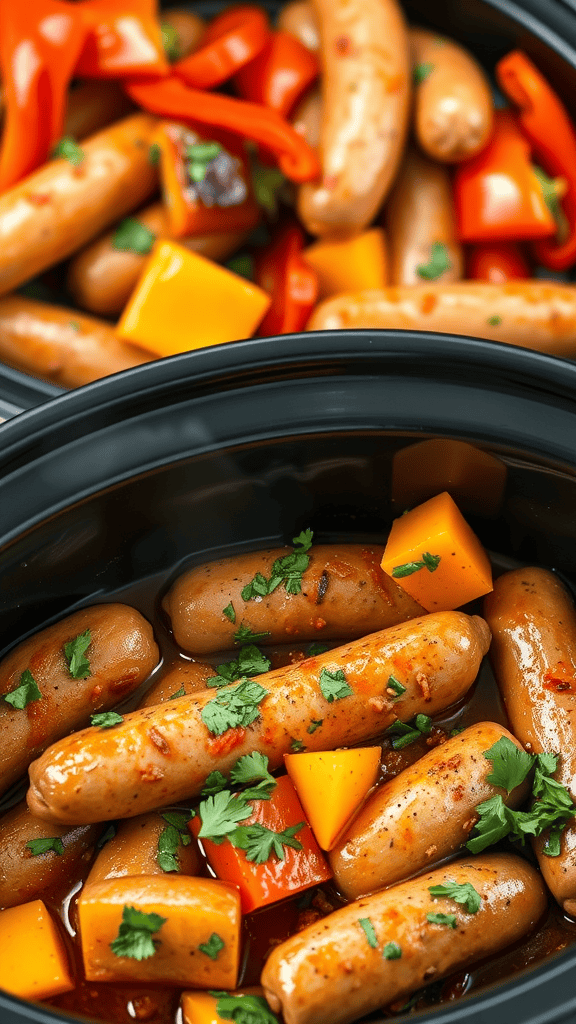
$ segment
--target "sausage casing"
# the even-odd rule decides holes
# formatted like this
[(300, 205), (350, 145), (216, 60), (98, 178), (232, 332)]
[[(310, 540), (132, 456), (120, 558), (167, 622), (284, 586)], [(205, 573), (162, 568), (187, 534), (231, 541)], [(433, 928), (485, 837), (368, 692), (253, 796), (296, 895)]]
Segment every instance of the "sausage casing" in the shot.
[[(347, 1024), (368, 1013), (485, 956), (492, 955), (530, 932), (540, 919), (547, 906), (545, 890), (538, 871), (517, 856), (496, 853), (459, 861), (407, 882), (352, 903), (298, 933), (273, 949), (260, 976), (266, 997), (274, 1013), (282, 1009), (284, 1024)], [(482, 899), (480, 909), (474, 914), (447, 897), (432, 898), (427, 887), (454, 882), (472, 885)], [(455, 928), (427, 920), (428, 913), (455, 915)], [(370, 946), (359, 922), (368, 918), (377, 938), (377, 947)], [(388, 942), (400, 946), (401, 957), (388, 960), (383, 951)]]
[[(163, 600), (163, 607), (170, 617), (176, 642), (184, 649), (199, 654), (213, 653), (232, 647), (240, 622), (256, 633), (269, 633), (261, 642), (273, 644), (293, 641), (356, 638), (422, 614), (422, 608), (390, 577), (379, 568), (385, 548), (379, 546), (365, 547), (361, 545), (317, 545), (310, 549), (308, 567), (302, 577), (302, 592), (290, 595), (282, 584), (266, 597), (244, 601), (240, 592), (260, 573), (269, 579), (274, 561), (288, 554), (287, 549), (267, 550), (218, 561), (194, 568), (177, 579)], [(232, 623), (223, 612), (231, 602), (236, 621)]]
[(131, 876), (149, 876), (178, 873), (189, 875), (199, 874), (200, 860), (196, 845), (193, 841), (184, 846), (180, 841), (175, 858), (178, 868), (168, 872), (164, 871), (158, 860), (158, 843), (160, 835), (167, 827), (169, 823), (157, 812), (152, 812), (119, 822), (115, 835), (106, 842), (96, 857), (84, 886), (84, 892), (90, 886), (110, 879)]
[[(382, 733), (396, 718), (406, 721), (421, 712), (432, 715), (461, 698), (473, 682), (490, 640), (485, 621), (456, 611), (432, 614), (385, 630), (313, 658), (262, 674), (252, 684), (263, 688), (256, 718), (246, 727), (226, 728), (219, 734), (208, 728), (200, 714), (213, 702), (209, 715), (237, 684), (182, 697), (125, 716), (123, 723), (109, 730), (87, 729), (61, 740), (30, 767), (29, 804), (34, 813), (49, 820), (74, 823), (130, 816), (198, 795), (211, 769), (227, 772), (240, 756), (258, 750), (269, 758), (271, 768), (279, 767), (297, 739), (309, 750), (328, 750), (365, 741)], [(345, 691), (339, 698), (326, 696), (326, 672), (345, 683)], [(399, 697), (389, 685), (390, 675), (401, 681), (405, 690)]]
[(527, 794), (528, 784), (513, 789), (511, 794), (487, 781), (494, 766), (482, 755), (504, 736), (521, 749), (521, 744), (505, 729), (496, 723), (483, 722), (474, 725), (429, 752), (393, 779), (380, 786), (373, 792), (329, 856), (336, 883), (347, 898), (352, 899), (391, 885), (432, 865), (457, 851), (467, 841), (471, 829), (476, 820), (475, 807), (485, 800), (500, 794), (508, 806), (518, 807)]

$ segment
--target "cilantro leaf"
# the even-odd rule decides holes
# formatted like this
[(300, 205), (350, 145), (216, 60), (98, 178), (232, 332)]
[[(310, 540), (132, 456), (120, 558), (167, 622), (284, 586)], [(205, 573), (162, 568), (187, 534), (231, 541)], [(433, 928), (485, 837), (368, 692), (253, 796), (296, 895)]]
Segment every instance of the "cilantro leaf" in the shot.
[(323, 720), (316, 720), (312, 719), (310, 724), (307, 729), (307, 734), (313, 734), (316, 730), (318, 728), (323, 724)]
[(290, 747), (290, 751), (294, 753), (298, 753), (306, 750), (305, 743), (301, 740), (296, 738), (291, 738)]
[(383, 950), (383, 958), (390, 960), (397, 959), (401, 958), (402, 954), (401, 947), (396, 942), (392, 941), (385, 944)]
[(406, 687), (397, 679), (391, 674), (387, 683), (387, 692), (392, 691), (392, 695), (399, 696), (406, 692)]
[(474, 914), (480, 909), (481, 903), (481, 899), (480, 895), (470, 883), (465, 883), (461, 884), (450, 881), (445, 884), (427, 887), (432, 897), (445, 897), (452, 898), (456, 902), (464, 905), (469, 913)]
[(505, 805), (501, 795), (496, 795), (488, 800), (476, 806), (475, 810), (480, 815), (475, 827), (476, 835), (466, 843), (467, 849), (474, 853), (478, 853), (497, 842), (509, 834), (512, 828), (512, 811)]
[(308, 528), (293, 539), (294, 548), (293, 552), (275, 560), (272, 566), (269, 580), (259, 571), (255, 576), (252, 581), (243, 588), (241, 592), (242, 600), (247, 601), (258, 596), (266, 596), (270, 594), (280, 585), (284, 583), (287, 593), (295, 595), (301, 593), (302, 583), (302, 576), (308, 567), (310, 559), (306, 553), (312, 545), (313, 531)]
[(65, 159), (76, 167), (81, 165), (85, 158), (84, 152), (73, 137), (69, 136), (64, 136), (54, 147), (52, 151), (52, 157)]
[(122, 220), (118, 225), (112, 237), (111, 242), (113, 248), (120, 251), (127, 251), (135, 253), (139, 255), (147, 255), (151, 250), (157, 236), (147, 227), (135, 218), (128, 217)]
[(508, 794), (525, 780), (534, 765), (535, 757), (520, 749), (507, 737), (503, 736), (489, 749), (483, 752), (483, 756), (492, 763), (493, 768), (492, 773), (487, 776), (487, 781), (506, 790)]
[(227, 617), (232, 624), (234, 624), (236, 620), (236, 614), (231, 601), (223, 610), (223, 614)]
[(427, 280), (435, 280), (442, 276), (443, 273), (452, 268), (452, 263), (449, 257), (446, 245), (437, 241), (431, 244), (429, 262), (425, 264), (421, 264), (416, 267), (416, 271), (419, 276)]
[(216, 933), (212, 933), (208, 942), (199, 944), (199, 950), (209, 957), (212, 960), (216, 960), (220, 951), (225, 947), (225, 941)]
[(156, 143), (152, 143), (149, 148), (148, 160), (151, 165), (155, 165), (159, 163), (161, 152), (160, 146)]
[(153, 940), (152, 936), (159, 931), (167, 919), (155, 913), (146, 914), (133, 907), (125, 905), (123, 909), (122, 920), (117, 938), (109, 945), (116, 956), (124, 956), (141, 961), (155, 955), (158, 940)]
[(378, 948), (378, 942), (373, 925), (370, 918), (359, 918), (358, 922), (366, 937), (369, 946), (373, 948)]
[(278, 1024), (278, 1019), (271, 1011), (264, 997), (247, 994), (240, 994), (236, 995), (218, 991), (211, 991), (209, 994), (217, 998), (216, 1014), (224, 1020), (231, 1020), (238, 1024)]
[(180, 697), (186, 695), (186, 691), (183, 685), (177, 691), (170, 695), (168, 699), (172, 699)]
[(255, 160), (252, 164), (252, 182), (254, 194), (257, 204), (262, 207), (271, 219), (277, 219), (279, 200), (286, 196), (287, 184), (287, 179), (277, 167), (264, 165)]
[(229, 790), (224, 790), (209, 797), (199, 804), (199, 814), (202, 824), (198, 835), (199, 839), (208, 838), (219, 845), (229, 833), (234, 831), (238, 823), (244, 820), (252, 814), (252, 807), (243, 799), (242, 795), (233, 795)]
[(491, 326), (500, 326), (502, 323), (502, 317), (498, 315), (493, 315), (487, 319), (487, 323)]
[(397, 750), (402, 749), (407, 746), (420, 739), (422, 735), (431, 733), (432, 721), (430, 717), (423, 714), (419, 714), (415, 717), (413, 725), (396, 720), (387, 728), (386, 733), (392, 737), (391, 741), (393, 749)]
[(233, 782), (240, 785), (257, 782), (264, 782), (276, 786), (276, 781), (268, 770), (269, 758), (255, 750), (253, 753), (242, 756), (231, 769), (230, 777)]
[(260, 642), (270, 635), (270, 631), (258, 633), (253, 633), (249, 626), (241, 625), (236, 633), (235, 633), (233, 638), (236, 643), (243, 643), (246, 641)]
[(421, 561), (415, 561), (394, 567), (391, 574), (393, 578), (404, 578), (424, 568), (431, 572), (436, 570), (441, 560), (441, 555), (433, 555), (428, 552), (423, 552)]
[(439, 913), (428, 913), (426, 916), (428, 921), (435, 924), (444, 925), (454, 929), (457, 927), (456, 920), (456, 916), (454, 915)]
[(26, 849), (30, 850), (32, 856), (36, 856), (44, 854), (51, 851), (60, 857), (64, 852), (63, 840), (59, 837), (47, 837), (31, 840), (26, 843)]
[(227, 261), (225, 265), (231, 272), (250, 281), (254, 281), (254, 257), (249, 253), (241, 253), (234, 256)]
[(201, 717), (208, 730), (214, 735), (220, 735), (231, 728), (242, 727), (247, 727), (259, 717), (259, 705), (267, 695), (267, 691), (257, 683), (251, 680), (244, 679), (233, 689), (221, 689), (212, 701), (206, 704), (201, 713)]
[(341, 699), (353, 694), (353, 690), (348, 684), (344, 673), (341, 668), (332, 673), (327, 668), (322, 668), (319, 683), (321, 691), (325, 699), (330, 703), (337, 699)]
[(38, 687), (34, 678), (29, 670), (26, 668), (20, 677), (19, 685), (10, 692), (3, 695), (4, 700), (15, 708), (21, 710), (27, 707), (28, 704), (42, 698), (42, 694)]
[(422, 62), (415, 65), (413, 69), (413, 79), (415, 84), (420, 84), (426, 80), (433, 71), (435, 67), (432, 63)]
[(77, 679), (85, 679), (91, 675), (90, 664), (89, 660), (85, 657), (85, 653), (91, 642), (91, 632), (88, 628), (84, 633), (78, 635), (71, 641), (64, 644), (64, 651), (71, 676)]
[(329, 645), (322, 643), (318, 642), (314, 642), (309, 646), (308, 655), (310, 657), (317, 656), (330, 650)]
[(165, 21), (160, 21), (160, 27), (162, 42), (162, 47), (167, 58), (170, 63), (177, 61), (181, 55), (180, 41), (178, 33), (174, 26), (170, 23)]
[(225, 685), (246, 676), (253, 676), (269, 671), (271, 664), (270, 660), (260, 652), (257, 646), (252, 644), (242, 646), (238, 654), (238, 658), (226, 663), (217, 666), (217, 675), (207, 680), (207, 686), (212, 687)]
[(111, 823), (104, 832), (99, 838), (97, 842), (95, 847), (96, 851), (101, 850), (106, 843), (116, 836), (117, 828), (114, 823)]
[(228, 787), (228, 781), (224, 775), (219, 770), (214, 770), (207, 776), (205, 784), (201, 791), (201, 795), (206, 796), (213, 795), (220, 792)]
[(301, 843), (294, 838), (297, 832), (304, 827), (304, 822), (291, 826), (280, 832), (276, 832), (259, 823), (255, 823), (248, 825), (240, 825), (227, 835), (232, 844), (246, 853), (246, 859), (257, 864), (264, 864), (274, 852), (279, 860), (284, 860), (284, 845), (299, 850), (303, 848)]
[(122, 723), (124, 720), (123, 716), (112, 711), (107, 712), (98, 713), (91, 716), (90, 721), (91, 725), (102, 729), (106, 729)]
[(305, 553), (312, 547), (313, 537), (313, 531), (309, 528), (300, 533), (298, 536), (293, 538), (293, 543), (294, 547)]
[(161, 814), (161, 817), (180, 832), (183, 840), (183, 845), (188, 845), (190, 841), (190, 837), (188, 833), (187, 826), (188, 822), (195, 816), (194, 810), (177, 810), (175, 811), (166, 811)]
[(158, 839), (156, 860), (163, 872), (175, 872), (179, 871), (180, 866), (176, 855), (180, 840), (180, 833), (173, 825), (168, 824), (159, 835)]

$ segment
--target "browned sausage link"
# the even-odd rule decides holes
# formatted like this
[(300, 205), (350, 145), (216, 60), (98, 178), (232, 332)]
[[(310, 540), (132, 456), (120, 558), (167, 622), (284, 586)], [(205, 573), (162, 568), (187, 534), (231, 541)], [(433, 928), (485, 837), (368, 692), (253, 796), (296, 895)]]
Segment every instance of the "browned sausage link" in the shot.
[[(204, 723), (202, 712), (211, 716), (218, 704), (236, 684), (176, 699), (126, 715), (122, 724), (107, 730), (87, 729), (57, 743), (30, 767), (29, 807), (42, 818), (71, 823), (131, 816), (198, 795), (210, 771), (216, 767), (227, 772), (240, 756), (257, 750), (269, 757), (271, 768), (278, 768), (296, 739), (309, 750), (329, 750), (370, 739), (382, 733), (396, 718), (407, 721), (420, 711), (432, 715), (461, 698), (472, 684), (489, 643), (489, 632), (484, 620), (457, 612), (435, 613), (380, 632), (305, 661), (260, 675), (253, 683), (262, 688), (257, 717), (248, 727), (228, 728), (219, 735)], [(334, 675), (341, 680), (344, 674), (345, 693), (330, 702), (322, 689)], [(405, 691), (399, 698), (389, 684), (391, 674), (403, 683)], [(311, 721), (322, 723), (310, 734)]]
[(121, 217), (138, 207), (150, 197), (158, 186), (158, 171), (149, 160), (149, 149), (156, 123), (155, 119), (145, 114), (135, 114), (109, 127), (82, 143), (84, 159), (77, 167), (65, 159), (53, 160), (0, 196), (0, 294), (5, 294), (44, 270), (67, 257)]
[(278, 16), (277, 28), (297, 38), (305, 47), (313, 52), (317, 52), (320, 47), (320, 38), (317, 20), (312, 3), (308, 0), (290, 0), (292, 1), (283, 5)]
[[(547, 908), (545, 889), (537, 871), (518, 856), (496, 853), (458, 861), (407, 882), (352, 903), (275, 947), (267, 960), (261, 978), (267, 1000), (275, 1013), (281, 1010), (285, 1024), (348, 1024), (369, 1012), (410, 994), (415, 990), (481, 958), (495, 953), (530, 933)], [(432, 898), (428, 887), (454, 882), (472, 885), (481, 898), (481, 908), (474, 914), (447, 897)], [(377, 946), (370, 946), (359, 922), (368, 918), (376, 934)], [(454, 915), (456, 928), (427, 920), (430, 913)], [(388, 960), (383, 952), (388, 943), (396, 943), (402, 956)]]
[(304, 184), (299, 190), (298, 207), (301, 220), (312, 234), (345, 237), (359, 232), (369, 224), (381, 206), (398, 168), (407, 129), (410, 91), (410, 65), (408, 37), (401, 9), (395, 0), (348, 0), (344, 3), (331, 0), (315, 0), (314, 7), (320, 28), (323, 80), (323, 118), (320, 149), (322, 176), (320, 182)]
[[(151, 812), (119, 823), (115, 835), (107, 841), (98, 854), (84, 885), (84, 892), (90, 886), (112, 878), (131, 876), (149, 876), (166, 874), (158, 859), (160, 835), (166, 830), (169, 824), (158, 812)], [(199, 873), (200, 859), (196, 844), (192, 841), (185, 845), (179, 842), (174, 864), (168, 873), (195, 875)], [(191, 839), (186, 830), (185, 839)], [(48, 823), (43, 823), (46, 829)]]
[[(379, 568), (385, 548), (378, 546), (346, 545), (317, 545), (310, 549), (308, 567), (302, 577), (301, 594), (288, 594), (283, 583), (267, 596), (244, 601), (240, 593), (259, 573), (269, 580), (274, 561), (285, 556), (288, 549), (267, 550), (218, 561), (194, 568), (177, 579), (163, 601), (163, 607), (169, 616), (176, 641), (184, 649), (201, 655), (232, 648), (235, 635), (242, 623), (256, 633), (268, 633), (261, 642), (273, 644), (297, 640), (353, 639), (422, 614), (422, 610), (391, 577)], [(232, 623), (223, 612), (231, 602), (236, 622)]]
[[(70, 262), (67, 275), (67, 287), (75, 301), (81, 308), (103, 316), (114, 317), (122, 312), (136, 284), (148, 257), (130, 250), (115, 248), (114, 241), (117, 227), (101, 236), (78, 253)], [(179, 240), (180, 244), (214, 261), (226, 260), (243, 243), (247, 233), (236, 231), (206, 234)], [(135, 218), (146, 227), (157, 237), (171, 237), (164, 206), (160, 203), (156, 203), (135, 214)]]
[(63, 135), (82, 140), (129, 114), (135, 108), (117, 81), (94, 80), (80, 83), (71, 89), (69, 94)]
[(150, 361), (152, 357), (137, 347), (119, 340), (109, 324), (78, 313), (74, 310), (12, 295), (0, 298), (0, 360), (17, 369), (65, 387), (77, 387), (113, 373)]
[[(144, 681), (158, 662), (159, 652), (149, 623), (134, 608), (119, 604), (102, 604), (81, 610), (38, 633), (16, 647), (0, 664), (0, 694), (5, 695), (19, 687), (23, 673), (29, 671), (42, 695), (20, 710), (4, 700), (0, 700), (0, 791), (4, 790), (24, 773), (31, 761), (50, 744), (69, 732), (86, 724), (92, 713), (108, 709), (118, 704)], [(86, 652), (91, 674), (84, 679), (72, 677), (63, 646), (90, 629), (91, 640)]]
[(322, 102), (320, 89), (316, 86), (300, 101), (295, 110), (292, 119), (293, 128), (315, 149), (319, 146), (322, 118)]
[(307, 330), (362, 329), (394, 329), (425, 330), (471, 336), (504, 342), (559, 356), (576, 356), (576, 286), (530, 280), (499, 286), (476, 281), (396, 287), (346, 294), (325, 301), (317, 307), (307, 326)]
[(504, 736), (521, 749), (521, 744), (505, 729), (496, 723), (484, 722), (472, 726), (431, 751), (392, 780), (379, 787), (369, 798), (329, 857), (337, 885), (350, 900), (393, 884), (431, 866), (457, 851), (467, 840), (477, 817), (475, 809), (478, 804), (500, 794), (508, 806), (517, 807), (527, 795), (528, 783), (516, 788), (510, 793), (486, 781), (494, 766), (482, 755)]
[[(102, 829), (97, 825), (79, 826), (72, 829), (43, 821), (33, 816), (23, 801), (4, 814), (0, 821), (0, 908), (12, 907), (38, 898), (45, 890), (57, 888), (82, 874), (90, 859), (93, 847)], [(56, 838), (62, 840), (63, 854), (52, 851), (35, 855), (27, 844), (33, 840)]]
[(182, 59), (198, 48), (200, 44), (205, 31), (205, 21), (190, 10), (183, 8), (175, 8), (161, 12), (161, 22), (170, 25), (177, 33), (177, 59)]
[(426, 153), (434, 159), (449, 162), (456, 162), (468, 159), (482, 149), (489, 139), (493, 122), (493, 102), (489, 81), (477, 61), (462, 47), (453, 41), (426, 29), (414, 28), (410, 30), (414, 76), (416, 81), (414, 105), (415, 130), (418, 141)]
[(462, 279), (464, 270), (462, 247), (457, 240), (451, 183), (447, 168), (423, 156), (413, 147), (408, 147), (385, 209), (384, 220), (390, 252), (390, 285), (409, 285), (422, 284), (424, 274), (419, 271), (430, 266), (434, 245), (440, 243), (443, 247), (448, 266), (434, 279), (445, 283)]
[[(494, 632), (491, 659), (513, 731), (530, 752), (539, 753), (546, 751), (561, 754), (555, 779), (567, 788), (576, 803), (576, 623), (576, 610), (564, 587), (555, 575), (545, 570), (529, 567), (504, 574), (495, 581), (493, 593), (485, 600), (486, 615)], [(570, 823), (562, 833), (561, 852), (557, 858), (542, 853), (544, 838), (535, 841), (535, 847), (542, 873), (553, 895), (569, 914), (576, 915), (576, 823)]]
[(174, 666), (154, 684), (148, 690), (139, 704), (140, 708), (155, 706), (173, 698), (177, 695), (182, 696), (191, 694), (206, 688), (206, 681), (210, 678), (215, 676), (216, 670), (213, 665), (200, 662), (180, 662)]

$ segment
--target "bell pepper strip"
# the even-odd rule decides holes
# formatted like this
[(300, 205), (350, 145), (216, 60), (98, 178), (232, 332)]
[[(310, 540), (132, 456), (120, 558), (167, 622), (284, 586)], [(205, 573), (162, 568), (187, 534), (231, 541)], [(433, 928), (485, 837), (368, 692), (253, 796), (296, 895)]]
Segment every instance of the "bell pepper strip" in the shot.
[(89, 78), (113, 78), (135, 74), (161, 76), (169, 74), (169, 65), (164, 51), (161, 28), (158, 17), (156, 0), (84, 0), (76, 5), (77, 16), (82, 19), (87, 31), (86, 42), (76, 68), (76, 75)]
[(175, 76), (171, 76), (160, 81), (150, 81), (146, 79), (126, 79), (124, 87), (130, 98), (144, 109), (161, 117), (182, 121), (193, 126), (200, 123), (224, 129), (256, 142), (273, 152), (283, 173), (292, 180), (299, 183), (319, 177), (321, 169), (317, 154), (280, 114), (263, 106), (215, 93), (208, 93), (192, 89)]
[(236, 74), (234, 83), (240, 96), (247, 100), (263, 104), (277, 111), (284, 117), (289, 117), (298, 101), (317, 78), (320, 70), (318, 58), (297, 39), (286, 32), (276, 31), (271, 37), (259, 54)]
[(467, 257), (467, 279), (485, 281), (495, 284), (504, 284), (509, 281), (521, 279), (528, 279), (533, 276), (528, 260), (521, 246), (514, 242), (480, 244), (471, 248)]
[(74, 7), (59, 0), (32, 0), (27, 4), (6, 1), (0, 5), (0, 72), (4, 84), (5, 118), (0, 156), (0, 191), (6, 190), (46, 161), (52, 148), (62, 135), (67, 101), (67, 91), (86, 37), (86, 30)]
[(250, 169), (246, 151), (238, 137), (217, 131), (202, 136), (183, 125), (171, 122), (165, 122), (160, 125), (154, 141), (159, 148), (162, 191), (171, 235), (176, 238), (222, 231), (237, 231), (256, 227), (261, 215), (252, 189)]
[(265, 337), (298, 332), (303, 330), (317, 301), (318, 293), (318, 273), (303, 257), (304, 237), (302, 230), (297, 225), (289, 224), (282, 228), (272, 243), (258, 254), (255, 260), (255, 282), (271, 295), (271, 305), (258, 329), (258, 336)]
[[(268, 858), (259, 863), (260, 857), (249, 849), (239, 848), (234, 842), (241, 842), (244, 847), (246, 834), (237, 839), (234, 834), (216, 842), (200, 836), (208, 861), (219, 879), (235, 885), (240, 891), (242, 912), (246, 913), (286, 898), (327, 881), (332, 877), (332, 872), (313, 835), (292, 782), (288, 776), (279, 777), (269, 799), (251, 801), (253, 813), (239, 823), (243, 828), (260, 824), (278, 835), (278, 840)], [(197, 839), (203, 825), (201, 804), (199, 813), (189, 821), (188, 828)], [(275, 852), (283, 837), (282, 833), (289, 838), (290, 845), (282, 845), (282, 858)]]
[(271, 33), (267, 16), (260, 8), (244, 5), (226, 11), (211, 22), (204, 35), (201, 47), (188, 57), (173, 65), (174, 73), (194, 89), (210, 89), (228, 80), (241, 68), (257, 56), (269, 40)]
[(496, 65), (496, 74), (499, 85), (510, 100), (518, 106), (518, 116), (521, 129), (531, 144), (534, 152), (548, 174), (565, 179), (567, 190), (561, 205), (569, 226), (568, 237), (560, 243), (554, 238), (539, 242), (534, 249), (537, 260), (549, 269), (560, 271), (568, 269), (576, 260), (576, 129), (561, 101), (541, 74), (524, 53), (514, 50)]
[(513, 240), (533, 240), (552, 237), (556, 232), (556, 224), (544, 198), (541, 185), (531, 161), (531, 147), (521, 130), (516, 115), (507, 109), (495, 112), (493, 135), (489, 144), (477, 156), (457, 166), (454, 181), (454, 196), (459, 240), (466, 242)]

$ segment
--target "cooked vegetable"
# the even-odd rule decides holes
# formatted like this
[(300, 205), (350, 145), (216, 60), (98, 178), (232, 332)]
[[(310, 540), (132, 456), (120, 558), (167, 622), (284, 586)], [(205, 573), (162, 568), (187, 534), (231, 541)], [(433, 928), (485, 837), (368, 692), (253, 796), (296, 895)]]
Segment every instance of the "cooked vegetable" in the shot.
[(280, 230), (269, 246), (257, 255), (255, 262), (255, 280), (270, 296), (270, 307), (258, 328), (259, 337), (298, 332), (304, 328), (315, 305), (318, 291), (317, 277), (314, 269), (303, 259), (304, 235), (300, 227), (290, 223)]
[(319, 75), (319, 63), (317, 57), (294, 36), (285, 31), (279, 30), (272, 34), (263, 48), (257, 56), (238, 71), (235, 77), (235, 85), (240, 95), (245, 99), (262, 104), (276, 110), (284, 116), (289, 117), (299, 100)]
[(371, 228), (349, 239), (343, 240), (321, 240), (307, 247), (303, 252), (303, 257), (314, 269), (318, 276), (318, 299), (321, 300), (339, 294), (366, 288), (382, 288), (388, 283), (388, 264), (386, 236), (381, 228)]
[(174, 72), (190, 86), (197, 89), (210, 89), (229, 79), (241, 68), (256, 57), (263, 49), (271, 35), (267, 16), (260, 7), (245, 4), (233, 7), (216, 16), (207, 27), (202, 38), (200, 48), (174, 66)]
[(48, 999), (75, 988), (64, 944), (54, 921), (41, 900), (31, 902), (0, 911), (0, 988), (22, 999), (37, 1000)]
[(521, 246), (514, 242), (495, 242), (475, 245), (468, 252), (466, 277), (475, 280), (482, 280), (494, 284), (503, 284), (514, 280), (530, 278), (531, 272), (528, 260)]

